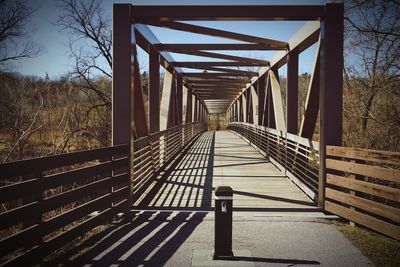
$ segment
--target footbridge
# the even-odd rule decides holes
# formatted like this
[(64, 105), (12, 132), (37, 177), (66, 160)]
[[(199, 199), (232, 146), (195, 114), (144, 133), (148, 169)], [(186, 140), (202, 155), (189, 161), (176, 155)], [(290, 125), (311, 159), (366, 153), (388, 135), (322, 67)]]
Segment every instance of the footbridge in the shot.
[[(400, 240), (400, 153), (344, 147), (342, 140), (343, 52), (343, 4), (333, 4), (298, 6), (294, 5), (250, 6), (157, 6), (122, 4), (113, 4), (113, 17), (112, 146), (103, 148), (0, 164), (0, 201), (3, 207), (0, 216), (1, 237), (0, 248), (3, 264), (14, 265), (43, 258), (55, 249), (62, 247), (99, 225), (111, 222), (115, 218), (129, 219), (135, 216), (135, 212), (180, 211), (207, 213), (213, 211), (213, 192), (218, 185), (230, 185), (234, 191), (234, 211), (287, 214), (296, 213), (333, 214)], [(269, 21), (273, 20), (304, 21), (304, 25), (288, 40), (275, 40), (196, 25), (191, 21)], [(299, 54), (314, 44), (317, 48), (303, 117), (299, 119), (298, 87)], [(221, 38), (236, 41), (231, 43), (192, 43), (188, 40), (165, 43), (159, 42), (151, 27), (157, 27)], [(138, 46), (149, 55), (149, 76), (148, 99), (144, 95), (137, 50)], [(276, 51), (275, 56), (268, 60), (237, 56), (224, 51)], [(170, 53), (192, 56), (194, 61), (175, 61)], [(285, 66), (287, 81), (280, 81), (278, 70)], [(221, 125), (216, 130), (211, 121), (216, 115)]]

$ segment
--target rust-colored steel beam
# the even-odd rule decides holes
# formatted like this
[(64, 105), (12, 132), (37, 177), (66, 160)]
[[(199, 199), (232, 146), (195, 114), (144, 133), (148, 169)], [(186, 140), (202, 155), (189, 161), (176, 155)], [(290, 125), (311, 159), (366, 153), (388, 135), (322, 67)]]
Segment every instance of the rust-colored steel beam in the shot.
[(192, 108), (193, 101), (192, 90), (191, 88), (188, 88), (187, 94), (187, 98), (186, 115), (186, 123), (189, 123), (193, 121)]
[(343, 98), (343, 42), (344, 20), (343, 16), (344, 10), (344, 4), (331, 4), (329, 3), (325, 5), (325, 20), (321, 22), (321, 54), (320, 62), (321, 66), (320, 85), (320, 149), (318, 195), (318, 206), (321, 210), (325, 210), (326, 169), (326, 145), (342, 146), (342, 120)]
[(229, 90), (233, 89), (237, 90), (241, 90), (241, 87), (235, 86), (237, 87), (231, 86), (216, 86), (218, 85), (212, 86), (212, 85), (210, 86), (194, 86), (191, 88), (198, 90), (200, 89), (201, 90), (219, 89), (224, 89)]
[(304, 114), (302, 119), (299, 132), (299, 136), (307, 138), (312, 139), (314, 132), (318, 115), (319, 109), (320, 85), (320, 43), (316, 50), (315, 60), (313, 70), (308, 88), (306, 101), (305, 106)]
[(155, 49), (151, 47), (149, 55), (149, 105), (150, 133), (154, 133), (160, 131), (160, 66), (159, 53)]
[(253, 75), (243, 74), (238, 74), (220, 73), (201, 72), (197, 72), (193, 73), (181, 73), (182, 77), (193, 77), (208, 78), (230, 77), (239, 77), (237, 76), (246, 77), (253, 77)]
[(210, 28), (201, 26), (183, 23), (172, 21), (152, 21), (147, 24), (155, 26), (167, 28), (182, 31), (212, 36), (225, 38), (230, 39), (243, 41), (251, 43), (255, 43), (269, 45), (279, 48), (288, 48), (288, 43), (280, 41), (258, 37), (249, 35), (232, 32)]
[(193, 66), (189, 67), (184, 67), (186, 68), (197, 69), (201, 69), (211, 71), (215, 71), (227, 73), (234, 74), (246, 74), (256, 76), (258, 76), (258, 72), (232, 69), (223, 68), (202, 66)]
[(176, 5), (159, 6), (155, 5), (141, 5), (137, 6), (134, 6), (132, 13), (132, 20), (135, 22), (164, 21), (185, 20), (192, 20), (196, 21), (203, 20), (243, 21), (268, 20), (318, 20), (324, 17), (324, 6), (320, 5), (245, 5), (184, 5), (180, 6)]
[(266, 50), (286, 50), (286, 48), (278, 48), (273, 46), (260, 44), (242, 44), (230, 43), (223, 44), (219, 43), (199, 44), (189, 44), (173, 43), (175, 44), (169, 43), (171, 44), (155, 44), (155, 46), (159, 51), (163, 51), (172, 52), (186, 50), (184, 51), (191, 50), (261, 50), (259, 51)]
[(257, 82), (258, 103), (258, 125), (263, 125), (263, 120), (265, 99), (266, 92), (265, 75), (264, 75), (258, 79)]
[(298, 124), (297, 119), (298, 121), (298, 54), (294, 53), (291, 53), (288, 58), (287, 71), (287, 79), (286, 110), (286, 117), (287, 131), (293, 134), (297, 134)]
[(185, 79), (190, 83), (205, 84), (213, 83), (212, 84), (216, 83), (233, 84), (244, 84), (248, 83), (248, 80), (246, 79), (225, 78), (220, 78), (216, 77), (218, 78), (210, 78), (206, 79), (198, 78), (189, 78)]
[(249, 83), (249, 81), (248, 79), (240, 78), (242, 79), (223, 77), (205, 78), (198, 77), (195, 77), (191, 78), (184, 79), (190, 83), (211, 83), (209, 82), (216, 83), (239, 83), (244, 84)]
[(182, 120), (183, 102), (183, 82), (181, 77), (177, 76), (176, 79), (177, 100), (177, 124), (180, 125), (182, 124)]
[(265, 60), (255, 59), (229, 55), (204, 51), (199, 51), (193, 50), (187, 51), (189, 50), (184, 50), (182, 51), (174, 51), (174, 53), (186, 54), (191, 55), (204, 57), (213, 58), (223, 59), (227, 60), (244, 62), (257, 63), (264, 64), (264, 66), (269, 66), (270, 62)]
[(113, 42), (114, 46), (112, 51), (113, 55), (113, 67), (112, 72), (113, 76), (112, 85), (112, 145), (131, 144), (131, 125), (133, 118), (132, 109), (133, 111), (133, 100), (131, 90), (131, 36), (131, 25), (129, 19), (131, 6), (125, 4), (113, 4)]
[(238, 67), (257, 66), (266, 66), (263, 64), (258, 63), (240, 62), (230, 61), (211, 62), (212, 61), (204, 62), (199, 62), (191, 61), (189, 62), (171, 62), (171, 64), (175, 67), (183, 67), (187, 68), (196, 67), (210, 67), (217, 66), (234, 67)]

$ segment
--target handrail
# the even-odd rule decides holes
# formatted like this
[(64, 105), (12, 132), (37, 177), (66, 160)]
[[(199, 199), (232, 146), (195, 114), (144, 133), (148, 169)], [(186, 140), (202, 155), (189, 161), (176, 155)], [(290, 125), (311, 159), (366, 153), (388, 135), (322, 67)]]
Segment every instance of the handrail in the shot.
[(134, 171), (133, 192), (133, 200), (138, 200), (148, 187), (149, 183), (153, 180), (154, 176), (162, 167), (165, 164), (175, 157), (182, 149), (185, 146), (195, 137), (206, 130), (206, 124), (199, 122), (194, 122), (169, 128), (169, 129), (146, 136), (136, 140), (134, 143), (135, 148), (134, 159), (134, 166), (133, 173)]
[(316, 201), (318, 196), (319, 158), (319, 143), (299, 136), (263, 126), (240, 122), (232, 122), (228, 124), (227, 129), (232, 130), (247, 140), (261, 152), (274, 164), (305, 192), (310, 198)]

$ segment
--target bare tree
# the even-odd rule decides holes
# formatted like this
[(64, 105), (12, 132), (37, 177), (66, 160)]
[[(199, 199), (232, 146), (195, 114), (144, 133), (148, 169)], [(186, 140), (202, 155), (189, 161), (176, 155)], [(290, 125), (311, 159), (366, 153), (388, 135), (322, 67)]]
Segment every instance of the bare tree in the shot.
[(0, 93), (0, 110), (2, 114), (2, 119), (0, 125), (1, 132), (0, 143), (7, 148), (2, 150), (2, 161), (6, 162), (12, 159), (17, 159), (22, 160), (25, 156), (25, 149), (31, 136), (42, 128), (43, 122), (40, 116), (44, 106), (42, 94), (34, 92), (31, 79), (27, 78), (21, 78), (6, 74), (1, 74), (0, 79), (2, 81)]
[[(364, 1), (354, 1), (346, 2), (345, 11), (345, 48), (346, 55), (345, 60), (345, 118), (349, 132), (345, 133), (351, 139), (360, 139), (354, 144), (369, 146), (363, 141), (370, 140), (373, 147), (372, 130), (377, 134), (377, 130), (399, 128), (397, 120), (392, 113), (399, 113), (399, 95), (400, 55), (400, 3), (396, 1), (384, 1), (366, 0)], [(385, 134), (381, 132), (381, 138), (386, 138)]]
[(39, 48), (34, 43), (28, 39), (29, 34), (28, 23), (34, 11), (34, 10), (27, 5), (27, 1), (21, 0), (0, 0), (0, 70), (5, 71), (9, 66), (11, 64), (23, 58), (28, 58), (34, 56), (39, 52)]
[(69, 46), (71, 57), (74, 62), (74, 68), (72, 72), (73, 76), (83, 81), (83, 89), (93, 91), (105, 105), (111, 107), (111, 94), (110, 90), (105, 91), (98, 87), (92, 80), (98, 75), (102, 75), (111, 79), (112, 60), (111, 45), (112, 38), (111, 29), (111, 20), (106, 15), (101, 5), (101, 2), (97, 0), (61, 0), (59, 6), (63, 13), (58, 19), (58, 23), (62, 31), (71, 35)]

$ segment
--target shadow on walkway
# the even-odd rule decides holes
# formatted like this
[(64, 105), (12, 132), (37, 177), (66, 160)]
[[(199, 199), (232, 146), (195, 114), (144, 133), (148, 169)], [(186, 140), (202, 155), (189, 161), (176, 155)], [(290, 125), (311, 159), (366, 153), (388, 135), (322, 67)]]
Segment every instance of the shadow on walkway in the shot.
[[(147, 211), (139, 214), (130, 222), (108, 230), (98, 236), (94, 236), (63, 257), (51, 262), (51, 265), (61, 263), (73, 266), (109, 266), (115, 264), (121, 266), (163, 266), (186, 240), (203, 220), (207, 213), (199, 212), (157, 212)], [(92, 248), (73, 260), (66, 259), (81, 249), (87, 250), (88, 246)]]

